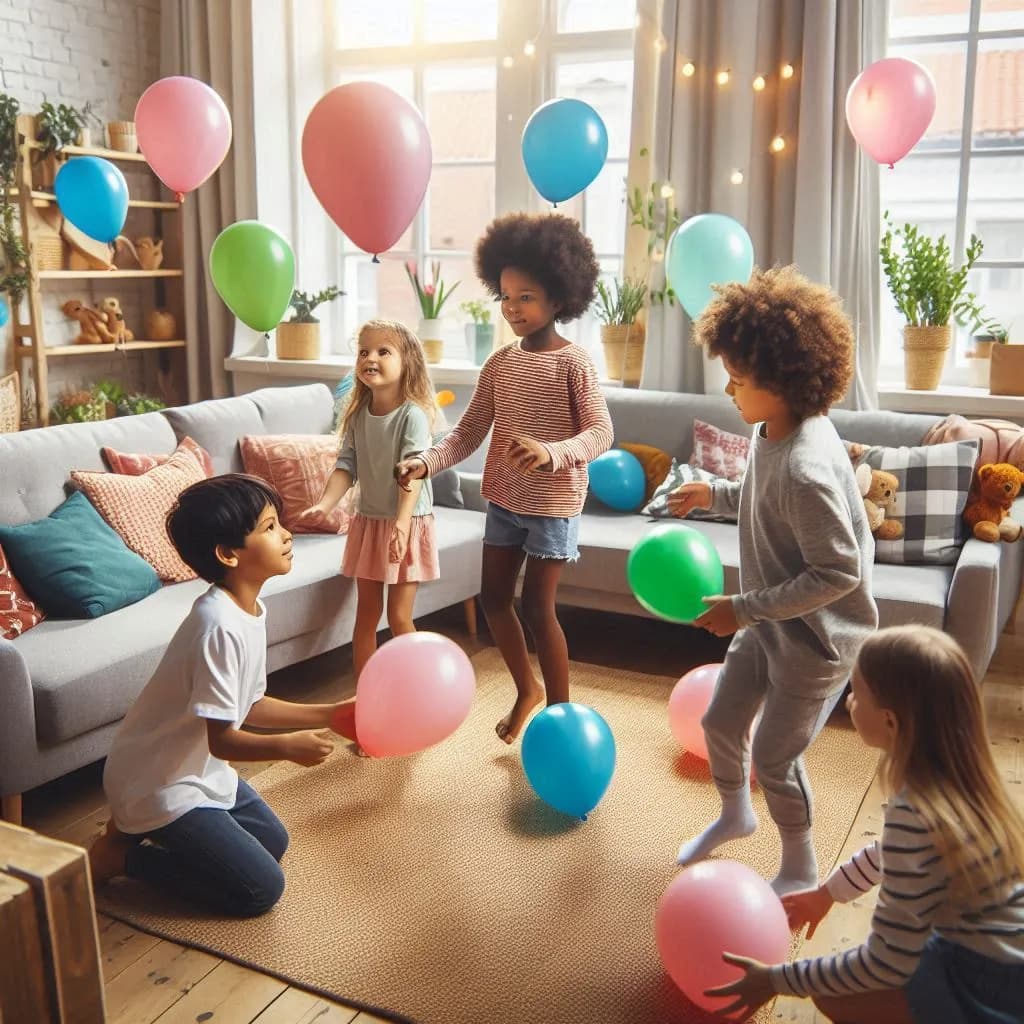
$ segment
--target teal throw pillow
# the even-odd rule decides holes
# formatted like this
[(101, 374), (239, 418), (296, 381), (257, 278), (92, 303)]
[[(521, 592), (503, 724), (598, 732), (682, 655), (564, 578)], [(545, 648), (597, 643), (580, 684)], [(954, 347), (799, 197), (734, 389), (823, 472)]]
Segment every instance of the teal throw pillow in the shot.
[(95, 618), (136, 602), (161, 588), (160, 580), (152, 566), (126, 546), (118, 534), (107, 524), (82, 492), (76, 492), (47, 518), (18, 526), (0, 526), (0, 541), (14, 575), (33, 599), (52, 618)]

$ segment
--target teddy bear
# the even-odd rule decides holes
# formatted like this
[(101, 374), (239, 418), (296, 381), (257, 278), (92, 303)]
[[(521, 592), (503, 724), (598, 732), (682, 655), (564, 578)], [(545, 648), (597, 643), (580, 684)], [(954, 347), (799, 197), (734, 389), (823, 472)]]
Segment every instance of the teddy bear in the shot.
[(80, 333), (75, 339), (75, 344), (108, 344), (114, 341), (114, 337), (107, 328), (106, 317), (101, 312), (86, 305), (81, 300), (70, 299), (62, 304), (62, 311), (67, 317), (78, 321), (80, 328)]
[(1024, 473), (1009, 463), (984, 464), (977, 471), (975, 484), (963, 513), (963, 518), (977, 539), (989, 542), (1004, 541), (1012, 542), (1021, 538), (1022, 526), (1009, 517), (1009, 510), (1024, 485)]
[(898, 540), (904, 535), (903, 524), (893, 519), (886, 519), (886, 509), (890, 508), (895, 502), (899, 482), (897, 476), (885, 471), (872, 469), (868, 464), (862, 463), (855, 472), (871, 532), (879, 540)]
[(119, 300), (114, 297), (109, 297), (102, 300), (101, 309), (106, 319), (106, 326), (115, 344), (123, 344), (134, 340), (134, 334), (125, 324)]

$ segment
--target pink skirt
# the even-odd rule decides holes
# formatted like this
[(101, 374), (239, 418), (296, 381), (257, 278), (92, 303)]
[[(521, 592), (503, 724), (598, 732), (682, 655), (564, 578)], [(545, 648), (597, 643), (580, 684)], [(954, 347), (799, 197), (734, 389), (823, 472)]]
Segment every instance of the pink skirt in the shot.
[(365, 579), (389, 584), (437, 580), (440, 575), (433, 514), (412, 517), (408, 547), (401, 563), (391, 562), (389, 550), (394, 520), (369, 518), (357, 513), (352, 518), (348, 529), (341, 567), (342, 574), (351, 578)]

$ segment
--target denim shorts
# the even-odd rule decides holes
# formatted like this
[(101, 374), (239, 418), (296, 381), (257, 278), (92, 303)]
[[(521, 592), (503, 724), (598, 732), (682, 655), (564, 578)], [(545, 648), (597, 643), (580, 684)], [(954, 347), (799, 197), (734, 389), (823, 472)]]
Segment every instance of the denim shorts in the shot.
[(577, 544), (580, 517), (559, 517), (513, 513), (491, 501), (488, 505), (483, 543), (500, 547), (521, 547), (529, 557), (570, 561), (576, 561), (579, 556)]
[(999, 962), (937, 935), (933, 934), (927, 942), (916, 970), (904, 989), (915, 1022), (922, 1024), (1008, 1024), (1024, 1021), (1024, 964)]

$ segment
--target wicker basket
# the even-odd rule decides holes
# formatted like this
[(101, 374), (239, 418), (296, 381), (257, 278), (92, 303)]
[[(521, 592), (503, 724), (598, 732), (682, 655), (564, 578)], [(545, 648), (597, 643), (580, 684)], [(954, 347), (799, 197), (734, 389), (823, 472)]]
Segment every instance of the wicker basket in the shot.
[(65, 246), (62, 238), (58, 235), (39, 232), (35, 236), (32, 242), (38, 270), (45, 271), (60, 270), (64, 269)]
[(940, 326), (914, 326), (908, 325), (904, 327), (904, 349), (905, 383), (908, 390), (935, 390), (940, 382), (947, 351), (950, 347), (952, 332), (952, 328), (949, 324)]
[(320, 354), (320, 323), (286, 323), (278, 324), (276, 335), (276, 354), (279, 359), (310, 360), (318, 359)]
[(601, 339), (604, 352), (607, 378), (629, 384), (639, 384), (643, 365), (645, 337), (645, 326), (639, 322), (628, 325), (606, 324), (601, 326)]
[(19, 384), (19, 376), (16, 371), (10, 374), (0, 378), (0, 433), (5, 433), (19, 431), (21, 426), (21, 396)]
[(107, 130), (111, 149), (120, 152), (134, 153), (138, 151), (136, 128), (134, 121), (112, 121), (107, 123)]

